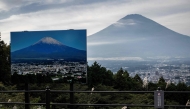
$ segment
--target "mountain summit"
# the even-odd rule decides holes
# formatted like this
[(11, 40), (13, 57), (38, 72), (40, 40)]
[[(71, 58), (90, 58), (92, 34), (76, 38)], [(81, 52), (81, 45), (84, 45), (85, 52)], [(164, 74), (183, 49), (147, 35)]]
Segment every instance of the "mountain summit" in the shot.
[(159, 57), (181, 57), (185, 58), (186, 57), (190, 58), (190, 37), (180, 34), (169, 29), (152, 20), (145, 17), (141, 15), (135, 14), (131, 14), (133, 15), (128, 15), (119, 20), (106, 28), (88, 37), (88, 57), (90, 58), (94, 58), (98, 57), (103, 58), (117, 58), (121, 59), (125, 57), (134, 57), (147, 58), (152, 57), (150, 58)]

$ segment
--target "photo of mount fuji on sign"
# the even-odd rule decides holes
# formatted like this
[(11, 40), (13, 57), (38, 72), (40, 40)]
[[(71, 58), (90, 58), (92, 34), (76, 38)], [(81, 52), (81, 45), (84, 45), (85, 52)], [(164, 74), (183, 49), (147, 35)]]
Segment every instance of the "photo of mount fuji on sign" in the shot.
[[(72, 30), (64, 31), (65, 33), (66, 31), (65, 37), (64, 37), (63, 31), (55, 31), (50, 32), (50, 34), (55, 33), (57, 34), (55, 36), (43, 33), (44, 32), (13, 32), (12, 35), (12, 41), (11, 45), (12, 49), (11, 54), (11, 58), (13, 61), (18, 60), (26, 60), (28, 59), (33, 60), (31, 59), (38, 60), (58, 59), (63, 59), (67, 61), (86, 61), (86, 45), (85, 47), (86, 40), (86, 32), (78, 32), (78, 36), (76, 33), (76, 31)], [(20, 40), (22, 37), (23, 39), (22, 35), (25, 36), (25, 39)], [(22, 47), (22, 45), (25, 46), (27, 47)], [(68, 35), (70, 31), (70, 36)], [(31, 34), (35, 34), (33, 35), (31, 37)], [(38, 36), (41, 34), (42, 34), (42, 36)], [(27, 44), (27, 42), (32, 44)], [(85, 37), (82, 37), (82, 35), (85, 36)], [(81, 38), (80, 39), (80, 40), (77, 39)], [(37, 34), (39, 35), (34, 35)], [(61, 39), (60, 41), (58, 40)], [(33, 44), (31, 43), (34, 42)], [(60, 37), (59, 35), (60, 33)]]

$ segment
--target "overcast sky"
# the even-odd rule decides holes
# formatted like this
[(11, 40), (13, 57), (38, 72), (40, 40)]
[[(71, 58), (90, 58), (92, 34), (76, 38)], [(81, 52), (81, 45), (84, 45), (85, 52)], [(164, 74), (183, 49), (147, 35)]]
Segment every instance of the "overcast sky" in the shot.
[(52, 30), (79, 29), (87, 29), (87, 34), (88, 36), (97, 32), (115, 22), (129, 14), (140, 14), (157, 22), (179, 33), (190, 36), (190, 0), (0, 0), (0, 29), (2, 40), (9, 44), (10, 40), (10, 32), (15, 31), (23, 31), (27, 30), (29, 31)]

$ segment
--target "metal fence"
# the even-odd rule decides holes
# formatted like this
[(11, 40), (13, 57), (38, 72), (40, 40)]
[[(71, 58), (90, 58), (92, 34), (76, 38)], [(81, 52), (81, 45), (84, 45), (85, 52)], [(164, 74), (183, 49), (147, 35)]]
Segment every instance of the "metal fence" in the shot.
[[(74, 93), (150, 93), (154, 94), (155, 91), (92, 91), (73, 91), (73, 89), (74, 88), (70, 87), (70, 90), (51, 90), (48, 88), (47, 88), (44, 90), (18, 90), (4, 91), (0, 91), (0, 93), (24, 93), (25, 95), (25, 102), (0, 102), (0, 104), (12, 104), (25, 105), (25, 109), (29, 109), (30, 107), (30, 105), (45, 105), (46, 107), (46, 109), (50, 109), (50, 106), (53, 105), (61, 105), (68, 106), (71, 108), (69, 109), (74, 109), (74, 106), (105, 106), (103, 107), (110, 106), (119, 106), (136, 107), (154, 107), (154, 105), (148, 105), (130, 104), (77, 104), (73, 102), (74, 100)], [(51, 103), (50, 99), (51, 95), (51, 93), (70, 93), (70, 102), (68, 103)], [(29, 100), (29, 93), (45, 93), (46, 95), (46, 103), (30, 103)], [(183, 105), (164, 105), (164, 107), (182, 108), (187, 109), (189, 108), (190, 109), (190, 106), (186, 106), (185, 104)], [(190, 93), (190, 91), (164, 91), (164, 93)]]

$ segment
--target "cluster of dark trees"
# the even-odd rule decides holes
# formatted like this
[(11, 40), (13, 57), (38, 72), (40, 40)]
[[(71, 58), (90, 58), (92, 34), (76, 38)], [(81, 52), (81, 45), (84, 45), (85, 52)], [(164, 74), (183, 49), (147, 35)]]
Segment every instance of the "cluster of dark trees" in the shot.
[[(169, 91), (190, 91), (190, 87), (183, 83), (179, 83), (176, 85), (172, 83), (166, 87), (166, 82), (162, 76), (157, 83), (153, 83), (149, 82), (147, 87), (143, 87), (143, 82), (141, 78), (137, 75), (130, 77), (128, 71), (121, 69), (114, 74), (112, 71), (108, 70), (104, 67), (102, 67), (99, 63), (95, 62), (90, 66), (88, 66), (87, 73), (88, 77), (87, 84), (77, 84), (79, 83), (74, 84), (74, 90), (84, 90), (88, 91), (92, 88), (97, 91), (152, 91), (157, 90), (158, 87), (161, 87), (162, 90)], [(113, 93), (115, 94), (95, 93), (90, 94), (88, 93), (75, 93), (75, 103), (98, 104), (108, 104), (112, 103), (117, 104), (121, 103), (136, 104), (152, 104), (153, 106), (154, 100), (153, 95), (149, 93), (141, 94), (131, 94), (125, 93), (121, 94)], [(23, 86), (20, 84), (22, 81), (26, 81), (23, 76), (15, 74), (11, 75), (10, 68), (10, 45), (5, 44), (4, 41), (0, 40), (0, 89), (5, 90), (9, 90), (13, 89), (15, 90), (22, 89)], [(31, 84), (30, 89), (35, 90), (41, 90), (46, 88), (42, 83), (47, 82), (51, 89), (60, 90), (69, 90), (69, 83), (65, 80), (55, 82), (51, 80), (51, 77), (43, 77), (42, 75), (38, 75), (34, 77), (34, 75), (26, 75), (29, 81), (37, 81), (37, 83)], [(188, 99), (190, 99), (190, 93), (165, 93), (165, 104), (172, 105), (185, 105)], [(52, 102), (69, 102), (69, 94), (62, 94), (52, 93)], [(33, 94), (33, 92), (30, 96), (33, 102), (45, 102), (45, 94)], [(24, 100), (19, 98), (20, 95), (14, 95), (12, 99), (19, 100)], [(110, 107), (110, 109), (117, 109), (117, 107)], [(0, 97), (5, 97), (9, 96), (5, 94)]]
[(10, 82), (11, 75), (10, 68), (10, 45), (7, 45), (3, 40), (2, 41), (0, 36), (0, 38), (0, 81), (6, 84), (9, 82)]

